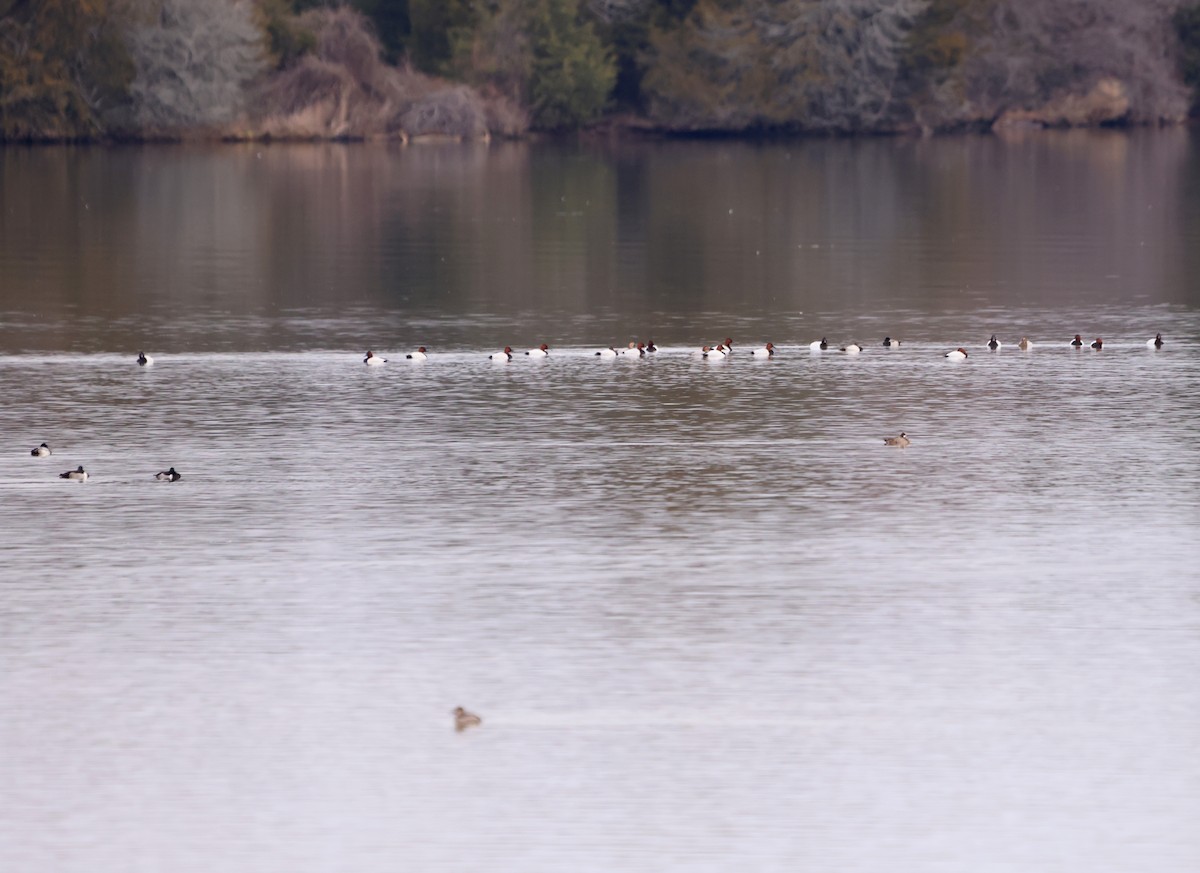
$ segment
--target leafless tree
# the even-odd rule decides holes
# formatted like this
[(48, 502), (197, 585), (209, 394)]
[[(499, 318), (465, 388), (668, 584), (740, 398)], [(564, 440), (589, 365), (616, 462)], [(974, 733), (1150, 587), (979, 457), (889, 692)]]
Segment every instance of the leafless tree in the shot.
[(162, 0), (155, 20), (131, 28), (128, 45), (138, 73), (131, 87), (136, 120), (143, 129), (164, 132), (223, 123), (234, 118), (243, 105), (247, 85), (263, 71), (265, 63), (260, 33), (254, 22), (250, 0)]

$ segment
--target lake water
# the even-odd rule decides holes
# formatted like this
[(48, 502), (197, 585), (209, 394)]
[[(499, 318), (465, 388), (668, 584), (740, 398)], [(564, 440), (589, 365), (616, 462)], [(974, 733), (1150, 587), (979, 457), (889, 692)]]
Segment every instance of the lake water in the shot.
[[(347, 871), (839, 871), (843, 873), (1195, 873), (1200, 859), (1200, 137), (1173, 130), (920, 140), (453, 146), (239, 146), (0, 150), (0, 869), (57, 873)], [(652, 337), (662, 349), (649, 359), (599, 360), (596, 349)], [(457, 734), (449, 711), (460, 704), (483, 716), (484, 726)], [(736, 353), (720, 363), (693, 354), (729, 335)], [(82, 485), (57, 478), (80, 463), (92, 474)], [(771, 361), (748, 355), (766, 340), (780, 348)], [(391, 359), (383, 368), (361, 364), (368, 347)], [(508, 365), (486, 360), (506, 343), (517, 351)], [(184, 477), (168, 485), (152, 477), (173, 465)], [(426, 363), (403, 359), (417, 344), (430, 347)], [(1103, 350), (1068, 346), (1076, 332)], [(882, 445), (904, 429), (910, 448)], [(545, 361), (522, 351), (549, 342)]]

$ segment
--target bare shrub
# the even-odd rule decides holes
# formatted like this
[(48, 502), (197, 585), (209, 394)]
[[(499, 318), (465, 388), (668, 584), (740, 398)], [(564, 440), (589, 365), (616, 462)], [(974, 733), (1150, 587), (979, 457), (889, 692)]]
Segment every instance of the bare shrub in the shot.
[(488, 131), (488, 112), (483, 98), (466, 87), (445, 82), (406, 68), (396, 69), (383, 62), (381, 45), (361, 15), (349, 7), (313, 9), (302, 17), (301, 24), (316, 35), (316, 54), (303, 57), (297, 64), (272, 76), (260, 89), (255, 104), (255, 122), (264, 134), (281, 137), (362, 137), (435, 134), (468, 138), (484, 136)]

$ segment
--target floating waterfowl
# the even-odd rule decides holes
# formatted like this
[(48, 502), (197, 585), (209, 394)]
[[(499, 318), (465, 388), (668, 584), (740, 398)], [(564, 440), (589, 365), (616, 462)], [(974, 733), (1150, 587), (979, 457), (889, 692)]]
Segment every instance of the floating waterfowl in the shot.
[(415, 352), (406, 355), (406, 359), (417, 361), (423, 361), (428, 359), (426, 347), (420, 346)]
[(76, 481), (86, 481), (90, 475), (84, 470), (83, 465), (79, 465), (75, 470), (62, 473), (59, 474), (60, 478)]
[(47, 457), (52, 454), (51, 450), (47, 443), (43, 442), (38, 446), (31, 450), (31, 456), (36, 457)]
[(1155, 337), (1145, 342), (1148, 347), (1161, 348), (1164, 344), (1161, 333), (1157, 333)]
[(145, 355), (145, 352), (139, 351), (137, 362), (140, 366), (149, 366), (153, 365), (153, 358)]
[(512, 355), (512, 351), (511, 347), (506, 346), (503, 351), (494, 353), (489, 355), (489, 359), (495, 362), (506, 362), (511, 361)]
[(387, 360), (374, 354), (372, 350), (367, 350), (363, 359), (363, 363), (369, 366), (377, 366), (385, 364)]
[(623, 349), (620, 353), (624, 356), (637, 357), (643, 357), (645, 354), (645, 344), (640, 342), (636, 343), (630, 342), (627, 348)]
[(964, 348), (960, 347), (945, 354), (944, 357), (953, 360), (962, 360), (968, 358), (968, 351)]
[(771, 342), (767, 342), (764, 347), (754, 349), (751, 354), (756, 357), (770, 357), (775, 354), (774, 347)]
[(902, 431), (897, 437), (892, 437), (884, 438), (884, 444), (888, 446), (906, 447), (911, 444), (911, 440), (907, 438), (906, 433)]
[(1101, 350), (1103, 345), (1103, 341), (1101, 338), (1097, 338), (1094, 342), (1090, 344), (1090, 348), (1097, 350)]
[(999, 349), (1003, 345), (997, 338), (995, 334), (993, 334), (987, 344), (988, 348), (994, 351)]
[(1022, 350), (1029, 350), (1034, 348), (1034, 344), (1025, 337), (1023, 336), (1019, 344), (1019, 348)]
[(1082, 347), (1084, 344), (1080, 334), (1076, 334), (1073, 341), (1072, 341), (1071, 345), (1077, 348)]
[(648, 353), (653, 353), (658, 351), (657, 347), (652, 339), (649, 339), (644, 350)]
[(851, 343), (846, 346), (841, 348), (841, 351), (851, 354), (857, 354), (862, 351), (862, 347), (856, 343)]
[(166, 481), (175, 482), (182, 478), (181, 474), (176, 471), (172, 466), (169, 470), (157, 473), (155, 479), (161, 481)]
[(456, 732), (461, 732), (473, 726), (480, 726), (483, 720), (478, 716), (466, 710), (460, 706), (454, 709), (452, 714), (455, 716), (455, 728)]
[(809, 347), (812, 351), (826, 350), (828, 346), (827, 340), (824, 336), (821, 340), (812, 342)]
[(614, 358), (618, 356), (618, 353), (613, 346), (605, 349), (595, 352), (595, 356), (599, 356), (603, 358)]
[(726, 358), (726, 353), (719, 347), (714, 349), (706, 345), (702, 347), (701, 353), (704, 358), (712, 360), (720, 360)]
[(898, 340), (894, 340), (889, 336), (883, 340), (882, 345), (885, 347), (899, 347), (902, 343)]
[(543, 343), (537, 348), (526, 351), (525, 354), (532, 357), (548, 357), (549, 348), (548, 344)]

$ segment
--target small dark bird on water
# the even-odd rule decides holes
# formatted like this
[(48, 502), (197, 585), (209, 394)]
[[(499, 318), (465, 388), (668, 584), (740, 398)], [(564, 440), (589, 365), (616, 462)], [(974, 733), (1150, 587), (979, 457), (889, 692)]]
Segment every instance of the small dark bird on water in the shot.
[(1101, 338), (1098, 338), (1089, 346), (1093, 349), (1098, 350), (1102, 349), (1103, 341)]
[(482, 719), (478, 716), (465, 710), (463, 707), (459, 706), (454, 709), (452, 714), (455, 716), (455, 728), (457, 732), (461, 732), (470, 727), (482, 725)]
[(182, 478), (181, 474), (176, 471), (172, 466), (169, 470), (157, 473), (155, 478), (160, 481), (166, 481), (175, 482)]

